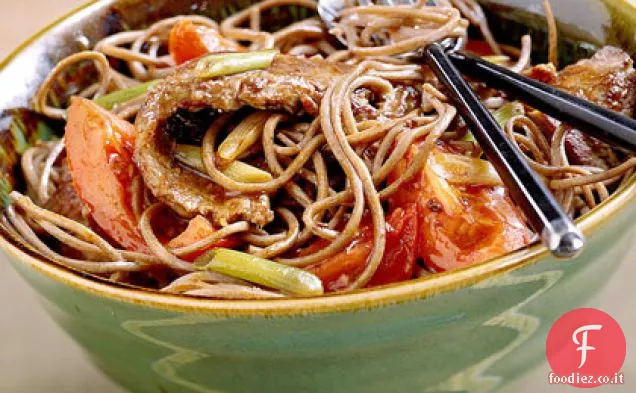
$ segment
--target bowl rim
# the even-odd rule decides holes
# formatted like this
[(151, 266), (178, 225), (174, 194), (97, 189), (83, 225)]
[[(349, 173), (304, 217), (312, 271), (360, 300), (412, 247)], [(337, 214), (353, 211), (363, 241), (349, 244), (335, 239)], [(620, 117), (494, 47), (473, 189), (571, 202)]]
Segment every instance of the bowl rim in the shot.
[[(85, 293), (119, 302), (173, 312), (186, 312), (222, 316), (266, 317), (277, 316), (295, 316), (368, 310), (385, 306), (430, 298), (438, 294), (465, 288), (487, 279), (529, 266), (551, 256), (546, 247), (536, 242), (516, 251), (486, 262), (447, 272), (375, 288), (370, 288), (342, 294), (329, 294), (318, 297), (304, 298), (288, 298), (265, 300), (219, 300), (191, 297), (148, 290), (118, 286), (86, 276), (44, 258), (30, 255), (0, 234), (0, 248), (6, 255), (53, 280)], [(614, 216), (636, 199), (636, 174), (626, 184), (598, 208), (578, 219), (577, 224), (586, 236), (596, 233)], [(112, 0), (90, 0), (50, 23), (25, 41), (0, 62), (0, 72), (37, 40), (68, 19), (93, 5), (112, 2)], [(564, 263), (577, 263), (573, 261)]]

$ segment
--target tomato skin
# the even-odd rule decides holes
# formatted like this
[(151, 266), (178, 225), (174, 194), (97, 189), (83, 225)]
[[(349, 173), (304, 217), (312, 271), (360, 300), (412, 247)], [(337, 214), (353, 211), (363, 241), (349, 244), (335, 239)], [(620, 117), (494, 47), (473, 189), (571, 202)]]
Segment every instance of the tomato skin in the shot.
[[(390, 198), (389, 203), (392, 209), (409, 204), (417, 204), (418, 227), (417, 254), (432, 271), (448, 271), (488, 260), (518, 249), (529, 243), (532, 233), (528, 228), (522, 215), (506, 194), (504, 187), (488, 187), (476, 185), (464, 186), (452, 186), (453, 191), (461, 203), (460, 212), (446, 212), (427, 182), (424, 171), (405, 184)], [(395, 181), (408, 168), (408, 163), (417, 152), (418, 147), (414, 146), (403, 161), (398, 164), (389, 178), (389, 182)]]
[(125, 248), (134, 251), (149, 253), (150, 251), (144, 241), (138, 228), (138, 221), (132, 210), (130, 185), (137, 171), (132, 159), (132, 152), (134, 147), (135, 131), (133, 125), (115, 116), (89, 100), (73, 96), (68, 112), (68, 119), (65, 131), (65, 144), (73, 183), (79, 197), (89, 209), (94, 222), (113, 240)]
[[(417, 207), (415, 203), (403, 208), (399, 208), (391, 212), (387, 218), (387, 228), (385, 252), (378, 269), (367, 286), (372, 287), (406, 280), (412, 278), (416, 263), (417, 219)], [(331, 257), (308, 268), (308, 270), (320, 278), (326, 291), (331, 292), (344, 289), (360, 275), (366, 267), (368, 259), (373, 248), (373, 228), (369, 219), (365, 219), (361, 225), (358, 234), (346, 249)], [(326, 246), (329, 243), (321, 239), (317, 241), (304, 250), (302, 254), (306, 254)]]
[(417, 254), (424, 260), (428, 267), (435, 271), (447, 271), (492, 259), (522, 247), (530, 241), (532, 235), (519, 212), (501, 188), (484, 188), (474, 191), (458, 190), (465, 205), (461, 215), (448, 214), (438, 208), (434, 199), (423, 198), (418, 204), (419, 237)]
[(393, 211), (387, 220), (386, 248), (382, 261), (373, 277), (367, 286), (370, 287), (403, 281), (413, 277), (417, 256), (418, 226), (418, 210), (416, 204), (408, 204), (403, 208), (399, 208)]
[(178, 66), (188, 61), (210, 53), (227, 52), (242, 52), (246, 50), (245, 48), (231, 40), (225, 38), (216, 30), (209, 27), (198, 25), (188, 20), (184, 20), (177, 23), (171, 30), (169, 38), (169, 52)]
[[(372, 227), (366, 219), (366, 223), (362, 224), (359, 232), (349, 246), (344, 250), (322, 261), (307, 268), (307, 270), (320, 278), (326, 292), (333, 292), (344, 289), (355, 280), (357, 276), (363, 272), (373, 247), (373, 236)], [(318, 247), (313, 244), (325, 244), (325, 241), (321, 239), (309, 246), (310, 250)]]

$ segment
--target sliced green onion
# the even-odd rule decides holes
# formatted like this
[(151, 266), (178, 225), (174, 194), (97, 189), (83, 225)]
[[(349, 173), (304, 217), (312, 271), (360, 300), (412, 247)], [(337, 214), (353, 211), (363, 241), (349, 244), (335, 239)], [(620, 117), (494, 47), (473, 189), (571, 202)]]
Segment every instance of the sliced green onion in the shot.
[(518, 102), (511, 102), (505, 104), (494, 112), (492, 113), (495, 119), (502, 128), (504, 128), (509, 120), (514, 117), (519, 115), (523, 115), (525, 112), (524, 108), (522, 104)]
[(268, 172), (262, 170), (253, 166), (240, 161), (234, 161), (229, 165), (223, 169), (223, 173), (230, 178), (236, 181), (246, 183), (264, 183), (273, 180), (272, 175)]
[(448, 181), (436, 173), (431, 166), (431, 161), (430, 157), (424, 169), (424, 174), (427, 182), (433, 191), (433, 193), (443, 207), (445, 212), (450, 215), (457, 214), (461, 214), (462, 210), (462, 205), (457, 195), (453, 190)]
[(477, 143), (475, 138), (473, 134), (469, 131), (468, 130), (462, 139), (463, 141), (475, 143), (475, 144)]
[(494, 55), (490, 56), (482, 56), (482, 59), (492, 63), (501, 65), (504, 64), (508, 63), (510, 61), (510, 57), (505, 55)]
[(241, 53), (233, 53), (215, 54), (209, 55), (199, 60), (195, 70), (199, 78), (210, 78), (235, 74), (248, 71), (267, 68), (272, 62), (274, 58), (279, 52), (273, 49), (269, 50)]
[(430, 156), (429, 163), (430, 167), (435, 174), (453, 184), (467, 185), (470, 184), (492, 186), (499, 186), (503, 184), (498, 174), (490, 162), (478, 158), (468, 157), (456, 154), (437, 153)]
[[(221, 171), (226, 175), (236, 181), (246, 183), (264, 183), (274, 179), (270, 173), (240, 161), (234, 161)], [(201, 148), (197, 146), (178, 144), (175, 152), (177, 160), (190, 167), (195, 169), (200, 172), (205, 173), (207, 172), (201, 157)]]
[(154, 81), (146, 82), (130, 88), (119, 90), (109, 94), (100, 97), (94, 100), (97, 104), (110, 111), (114, 106), (129, 101), (140, 96), (145, 93), (159, 81)]
[(178, 144), (176, 147), (175, 153), (177, 160), (188, 166), (197, 170), (201, 172), (206, 173), (207, 171), (204, 165), (203, 161), (201, 157), (201, 147), (192, 145)]
[(238, 126), (233, 129), (219, 146), (218, 151), (219, 165), (224, 166), (229, 164), (251, 147), (254, 143), (260, 139), (264, 128), (264, 124), (270, 115), (268, 112), (254, 112), (241, 121)]
[[(505, 104), (498, 109), (492, 113), (495, 119), (500, 126), (504, 128), (509, 120), (514, 116), (523, 115), (525, 112), (524, 108), (522, 104), (518, 102), (511, 102)], [(464, 141), (476, 143), (476, 140), (471, 132), (467, 132), (463, 139)]]
[(23, 154), (32, 145), (28, 142), (27, 129), (25, 124), (21, 119), (15, 118), (10, 124), (10, 132), (13, 138), (13, 144), (15, 151), (19, 154)]
[(4, 209), (12, 205), (12, 199), (9, 194), (13, 191), (12, 185), (9, 179), (2, 173), (0, 173), (0, 208)]
[(280, 290), (286, 293), (302, 296), (313, 296), (322, 295), (324, 291), (321, 280), (315, 275), (304, 270), (282, 264), (234, 250), (219, 248), (210, 251), (195, 260), (195, 267), (201, 270), (209, 270), (232, 277), (241, 279), (270, 288)]

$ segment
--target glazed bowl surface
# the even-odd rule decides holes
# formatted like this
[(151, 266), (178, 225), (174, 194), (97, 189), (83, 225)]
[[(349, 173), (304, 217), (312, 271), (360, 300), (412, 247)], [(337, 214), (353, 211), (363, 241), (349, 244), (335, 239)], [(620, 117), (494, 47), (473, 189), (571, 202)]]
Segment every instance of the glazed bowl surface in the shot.
[[(544, 360), (546, 332), (560, 315), (587, 302), (608, 281), (634, 240), (635, 228), (631, 219), (636, 213), (636, 181), (632, 181), (600, 209), (579, 220), (590, 244), (578, 259), (566, 262), (555, 260), (538, 244), (499, 259), (451, 273), (377, 289), (319, 298), (266, 301), (218, 301), (180, 297), (121, 287), (60, 267), (22, 250), (5, 237), (0, 237), (0, 247), (7, 255), (7, 259), (41, 297), (43, 305), (57, 323), (73, 337), (102, 371), (124, 388), (134, 393), (371, 392), (496, 392)], [(91, 3), (64, 17), (27, 42), (2, 64), (0, 75), (0, 110), (26, 105), (45, 76), (58, 60), (80, 49), (80, 36), (93, 42), (124, 26), (128, 28), (143, 27), (159, 19), (183, 13), (199, 13), (220, 19), (250, 4), (250, 0), (112, 0)], [(636, 6), (629, 0), (563, 0), (554, 7), (562, 22), (561, 62), (568, 63), (591, 54), (599, 46), (608, 42), (636, 54)], [(529, 29), (534, 37), (537, 62), (545, 52), (543, 18), (534, 15), (523, 0), (484, 1), (496, 35), (508, 43), (517, 42)], [(303, 15), (303, 11), (282, 9), (272, 15), (272, 26)]]

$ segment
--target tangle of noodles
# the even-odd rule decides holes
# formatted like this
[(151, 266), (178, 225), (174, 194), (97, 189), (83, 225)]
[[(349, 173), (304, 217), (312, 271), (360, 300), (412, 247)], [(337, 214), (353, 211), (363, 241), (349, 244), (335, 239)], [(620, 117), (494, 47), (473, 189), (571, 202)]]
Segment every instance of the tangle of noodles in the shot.
[[(59, 264), (126, 284), (149, 286), (168, 293), (228, 299), (267, 299), (285, 296), (290, 293), (218, 272), (198, 270), (189, 257), (200, 254), (226, 239), (235, 239), (235, 248), (259, 258), (268, 259), (285, 266), (313, 271), (316, 265), (355, 250), (366, 227), (369, 244), (364, 265), (355, 274), (338, 284), (341, 291), (366, 287), (380, 268), (393, 231), (387, 207), (399, 191), (416, 179), (442, 145), (472, 160), (482, 155), (440, 87), (426, 68), (391, 57), (447, 37), (466, 37), (470, 23), (478, 28), (493, 55), (518, 73), (531, 67), (531, 37), (524, 36), (516, 53), (498, 45), (489, 30), (483, 11), (474, 0), (421, 0), (413, 6), (352, 5), (344, 10), (331, 33), (347, 41), (347, 49), (339, 47), (317, 17), (306, 18), (273, 33), (264, 29), (264, 15), (274, 7), (294, 6), (316, 11), (314, 0), (264, 0), (217, 23), (203, 16), (179, 16), (162, 20), (144, 30), (126, 31), (103, 38), (92, 49), (69, 56), (54, 67), (33, 99), (34, 110), (54, 119), (66, 119), (65, 99), (58, 96), (64, 75), (84, 65), (92, 69), (93, 80), (67, 93), (94, 100), (111, 93), (163, 79), (168, 81), (181, 71), (166, 50), (171, 30), (183, 22), (205, 28), (250, 51), (277, 49), (283, 54), (341, 64), (344, 72), (330, 80), (312, 117), (274, 110), (238, 111), (214, 117), (201, 139), (201, 166), (188, 170), (201, 181), (212, 182), (230, 196), (261, 194), (271, 202), (273, 219), (260, 226), (246, 219), (224, 222), (213, 231), (184, 245), (165, 241), (183, 230), (189, 219), (155, 194), (143, 176), (135, 173), (130, 184), (130, 205), (148, 251), (131, 251), (114, 246), (90, 220), (91, 212), (85, 207), (72, 217), (54, 210), (54, 195), (64, 189), (67, 176), (65, 140), (39, 143), (22, 154), (21, 167), (26, 188), (25, 194), (14, 191), (10, 196), (13, 203), (2, 216), (2, 227), (26, 247)], [(572, 164), (565, 147), (569, 128), (560, 125), (550, 138), (543, 130), (542, 115), (519, 104), (519, 111), (505, 120), (505, 130), (572, 217), (577, 217), (597, 207), (633, 175), (636, 158), (613, 156), (611, 167)], [(152, 95), (171, 97), (166, 83), (160, 83), (148, 93), (117, 103), (109, 111), (123, 119), (133, 120), (141, 110), (146, 115), (152, 111)], [(223, 169), (236, 160), (256, 167), (267, 176), (259, 183), (233, 178)], [(220, 153), (222, 139), (241, 128), (250, 133), (249, 143), (228, 160)], [(476, 85), (485, 104), (494, 111), (511, 104), (504, 94)], [(549, 2), (545, 2), (550, 28), (550, 60), (556, 65), (556, 29)], [(410, 277), (426, 276), (433, 271), (419, 266)], [(159, 228), (167, 217), (175, 228)]]

